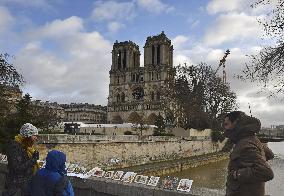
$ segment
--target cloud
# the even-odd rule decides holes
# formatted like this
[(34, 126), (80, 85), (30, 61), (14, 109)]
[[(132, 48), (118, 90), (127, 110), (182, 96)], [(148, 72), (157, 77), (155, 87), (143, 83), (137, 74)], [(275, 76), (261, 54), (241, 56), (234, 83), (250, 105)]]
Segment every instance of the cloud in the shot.
[(160, 14), (158, 13), (166, 12), (166, 13), (170, 12), (174, 10), (174, 7), (161, 2), (161, 0), (137, 0), (137, 4), (141, 7), (145, 9), (150, 12)]
[(255, 16), (250, 16), (244, 13), (238, 13), (234, 12), (232, 13), (222, 14), (218, 16), (215, 22), (208, 28), (206, 33), (204, 37), (204, 40), (205, 44), (209, 45), (214, 46), (222, 44), (226, 42), (230, 42), (238, 40), (239, 41), (250, 39), (254, 39), (255, 40), (259, 38), (262, 34), (262, 31), (260, 26), (258, 22), (257, 21)]
[(190, 38), (184, 35), (179, 35), (175, 37), (172, 39), (172, 44), (174, 45), (175, 49), (181, 49), (185, 47), (185, 45), (189, 39)]
[(135, 6), (133, 2), (127, 2), (107, 1), (100, 1), (95, 3), (95, 6), (92, 12), (92, 18), (96, 21), (105, 21), (120, 20), (131, 19), (136, 15), (135, 12), (134, 6)]
[(217, 0), (211, 0), (208, 4), (206, 8), (207, 10), (210, 14), (215, 14), (221, 12), (238, 11), (250, 6), (252, 2), (252, 0), (235, 0), (231, 1)]
[(10, 13), (8, 9), (2, 6), (0, 6), (0, 34), (6, 32), (11, 25), (14, 21), (14, 19), (12, 15)]
[[(32, 92), (32, 96), (39, 99), (63, 102), (86, 102), (98, 104), (106, 104), (108, 92), (108, 74), (111, 64), (111, 52), (112, 44), (107, 40), (97, 31), (90, 32), (86, 32), (81, 19), (73, 16), (64, 20), (56, 20), (39, 27), (35, 31), (35, 37), (33, 41), (29, 36), (29, 41), (20, 51), (16, 56), (16, 64), (27, 82), (26, 89), (27, 92)], [(48, 50), (46, 44), (53, 44), (53, 50)], [(44, 42), (47, 37), (49, 42)], [(68, 30), (68, 33), (63, 33)]]
[(121, 23), (117, 22), (111, 22), (109, 23), (108, 24), (108, 28), (109, 32), (114, 33), (118, 32), (119, 30), (125, 27), (125, 25)]
[(51, 22), (52, 23), (47, 23), (43, 26), (32, 30), (32, 31), (27, 32), (31, 38), (38, 38), (36, 37), (45, 38), (64, 37), (67, 35), (73, 34), (83, 30), (83, 20), (80, 18), (76, 16), (72, 16), (64, 20), (62, 20), (58, 19)]

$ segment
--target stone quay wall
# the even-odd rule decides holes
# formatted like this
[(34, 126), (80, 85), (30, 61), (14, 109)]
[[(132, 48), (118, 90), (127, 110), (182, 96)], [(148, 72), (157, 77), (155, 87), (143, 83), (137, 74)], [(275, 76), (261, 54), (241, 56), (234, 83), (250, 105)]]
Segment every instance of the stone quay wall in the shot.
[[(172, 190), (166, 190), (156, 187), (145, 186), (143, 185), (131, 183), (131, 184), (118, 181), (109, 180), (109, 179), (98, 178), (86, 179), (82, 179), (75, 177), (69, 177), (74, 190), (76, 196), (94, 196), (92, 195), (99, 196), (150, 196), (148, 195), (155, 196), (186, 196), (184, 195), (191, 196), (219, 196), (223, 194), (208, 189), (200, 188), (193, 187), (190, 193), (185, 193)], [(7, 165), (0, 162), (0, 196), (4, 190), (5, 181), (8, 174)], [(14, 196), (20, 196), (19, 194)]]
[(169, 175), (196, 167), (228, 159), (229, 157), (229, 153), (223, 152), (216, 152), (218, 153), (213, 153), (185, 158), (176, 160), (160, 162), (138, 166), (134, 166), (129, 168), (124, 168), (121, 170), (126, 171), (132, 171), (141, 174), (149, 176), (162, 176)]
[(63, 151), (67, 156), (67, 161), (71, 163), (76, 163), (87, 168), (100, 167), (104, 169), (115, 169), (135, 166), (179, 159), (216, 152), (220, 151), (224, 145), (224, 143), (213, 143), (210, 138), (204, 137), (185, 138), (179, 137), (160, 137), (146, 136), (142, 137), (136, 136), (98, 136), (90, 135), (92, 136), (72, 135), (42, 135), (39, 139), (38, 147), (40, 154), (40, 159), (44, 160), (48, 152), (53, 149)]

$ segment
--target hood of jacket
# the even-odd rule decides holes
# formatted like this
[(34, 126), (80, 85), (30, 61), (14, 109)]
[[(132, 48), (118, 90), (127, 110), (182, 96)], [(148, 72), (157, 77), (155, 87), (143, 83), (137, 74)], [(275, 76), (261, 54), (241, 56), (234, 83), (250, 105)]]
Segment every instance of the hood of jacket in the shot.
[(260, 130), (261, 129), (261, 125), (260, 120), (254, 117), (251, 117), (245, 114), (246, 113), (241, 113), (240, 117), (237, 120), (235, 128), (230, 130), (225, 130), (225, 136), (230, 139), (233, 143), (236, 143), (242, 138), (250, 136), (257, 134)]
[(46, 164), (45, 168), (50, 171), (57, 172), (61, 175), (66, 175), (67, 172), (65, 166), (66, 159), (66, 155), (62, 152), (55, 150), (53, 150), (49, 152), (46, 159)]

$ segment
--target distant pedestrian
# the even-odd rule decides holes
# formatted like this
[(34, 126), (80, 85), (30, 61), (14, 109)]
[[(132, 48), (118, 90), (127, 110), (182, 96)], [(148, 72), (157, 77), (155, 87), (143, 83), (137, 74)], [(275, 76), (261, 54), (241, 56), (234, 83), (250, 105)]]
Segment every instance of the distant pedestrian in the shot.
[(274, 156), (271, 150), (267, 147), (263, 145), (257, 137), (256, 134), (260, 131), (261, 125), (260, 121), (256, 118), (248, 116), (243, 112), (238, 111), (234, 111), (226, 115), (224, 120), (225, 136), (231, 140), (235, 145), (231, 153), (230, 157), (230, 161), (228, 167), (228, 173), (226, 187), (226, 196), (265, 196), (265, 182), (273, 179), (274, 175), (272, 169), (266, 161), (273, 158)]
[(45, 168), (40, 169), (34, 177), (33, 177), (31, 185), (31, 196), (74, 196), (74, 194), (72, 186), (66, 175), (67, 173), (65, 166), (66, 159), (66, 155), (62, 152), (55, 150), (49, 152), (46, 158), (46, 164)]
[(7, 176), (6, 183), (6, 191), (2, 194), (5, 196), (19, 195), (24, 196), (28, 195), (29, 190), (28, 189), (30, 183), (33, 175), (36, 173), (39, 168), (37, 161), (39, 158), (39, 152), (35, 150), (34, 145), (37, 139), (38, 129), (30, 123), (27, 123), (22, 126), (20, 130), (20, 134), (17, 135), (13, 141), (11, 141), (7, 147), (7, 151), (8, 167), (9, 172)]

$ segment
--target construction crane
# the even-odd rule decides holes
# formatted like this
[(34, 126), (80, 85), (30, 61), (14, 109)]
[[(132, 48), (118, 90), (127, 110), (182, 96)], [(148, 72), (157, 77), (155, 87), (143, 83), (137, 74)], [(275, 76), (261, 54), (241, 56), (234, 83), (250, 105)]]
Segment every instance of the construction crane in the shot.
[(227, 49), (224, 56), (223, 57), (220, 61), (219, 65), (215, 73), (216, 74), (219, 70), (222, 65), (223, 67), (223, 75), (222, 80), (223, 78), (223, 83), (226, 83), (226, 77), (225, 64), (227, 56), (230, 54), (230, 50), (228, 49)]
[(252, 117), (252, 113), (250, 103), (248, 103), (248, 105), (251, 118)]

